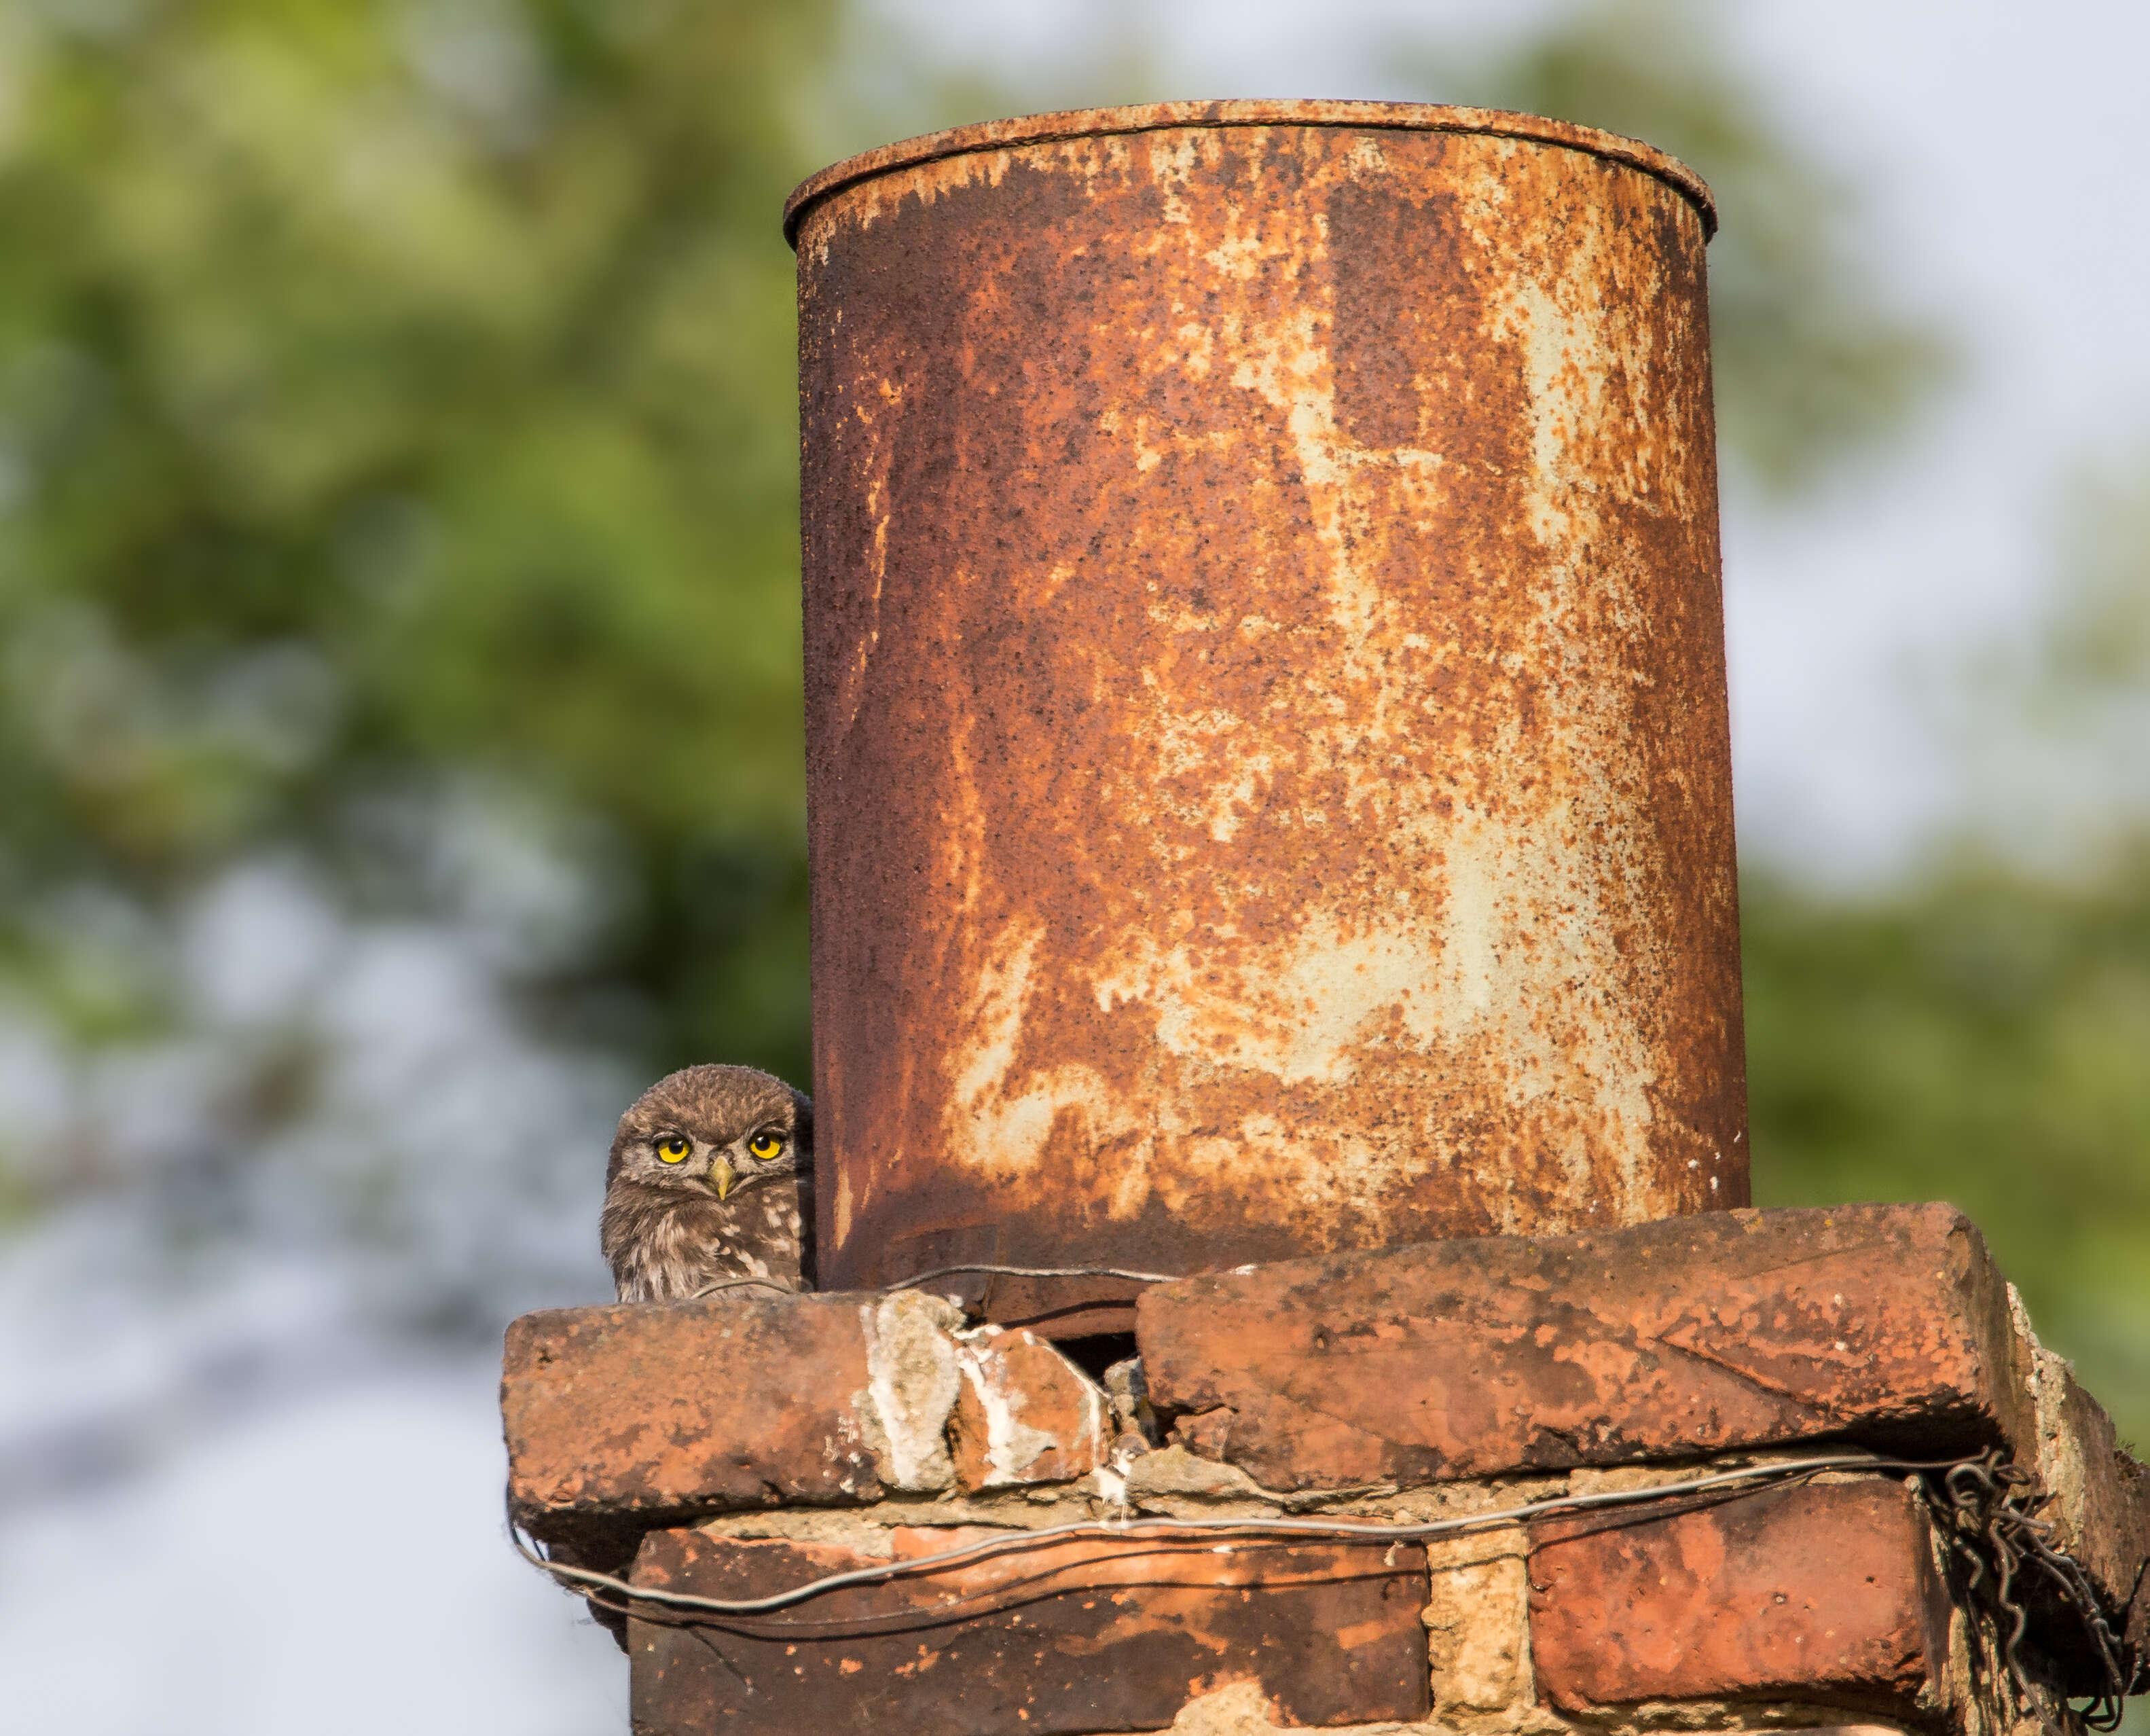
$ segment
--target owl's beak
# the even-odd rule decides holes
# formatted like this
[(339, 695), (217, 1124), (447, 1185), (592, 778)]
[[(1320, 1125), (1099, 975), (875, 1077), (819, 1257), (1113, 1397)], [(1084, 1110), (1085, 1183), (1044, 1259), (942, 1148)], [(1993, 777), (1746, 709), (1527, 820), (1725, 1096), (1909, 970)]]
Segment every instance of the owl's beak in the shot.
[(721, 1153), (712, 1156), (711, 1167), (708, 1178), (717, 1192), (720, 1200), (726, 1199), (737, 1183), (738, 1173)]

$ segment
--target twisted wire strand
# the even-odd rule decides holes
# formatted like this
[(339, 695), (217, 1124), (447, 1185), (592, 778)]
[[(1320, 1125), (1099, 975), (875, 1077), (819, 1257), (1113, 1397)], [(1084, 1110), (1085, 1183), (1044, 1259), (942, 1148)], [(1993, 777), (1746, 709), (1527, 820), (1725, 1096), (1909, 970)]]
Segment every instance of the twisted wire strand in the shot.
[(1184, 1518), (1081, 1521), (1009, 1533), (949, 1551), (831, 1574), (758, 1599), (720, 1599), (633, 1585), (612, 1576), (549, 1561), (525, 1542), (522, 1529), (510, 1516), (511, 1538), (525, 1558), (562, 1582), (589, 1586), (668, 1607), (734, 1616), (768, 1614), (845, 1587), (872, 1584), (1034, 1549), (1054, 1540), (1073, 1537), (1138, 1538), (1190, 1532), (1256, 1537), (1281, 1536), (1320, 1539), (1407, 1542), (1509, 1527), (1523, 1522), (1567, 1513), (1630, 1506), (1747, 1484), (1765, 1486), (1834, 1471), (1945, 1471), (1956, 1461), (1896, 1461), (1854, 1454), (1745, 1467), (1666, 1484), (1553, 1497), (1512, 1507), (1429, 1522), (1389, 1523), (1300, 1518)]
[[(785, 1638), (810, 1632), (833, 1638), (943, 1626), (956, 1615), (991, 1615), (1074, 1589), (1097, 1592), (1125, 1587), (1147, 1591), (1162, 1588), (1219, 1589), (1215, 1578), (1165, 1579), (1149, 1574), (1124, 1582), (1095, 1577), (1055, 1586), (1052, 1582), (1145, 1557), (1260, 1553), (1302, 1548), (1307, 1540), (1288, 1538), (1248, 1539), (1229, 1544), (1167, 1537), (1140, 1547), (1115, 1552), (1112, 1557), (1045, 1564), (992, 1586), (910, 1608), (826, 1618), (796, 1616), (713, 1616), (703, 1612), (638, 1609), (593, 1589), (581, 1593), (594, 1603), (618, 1613), (674, 1626), (714, 1626), (755, 1638)], [(1389, 1577), (1401, 1570), (1390, 1566), (1376, 1572), (1321, 1572), (1299, 1578), (1259, 1582), (1264, 1587), (1331, 1584), (1350, 1579)]]
[(2104, 1678), (2104, 1688), (2076, 1714), (2090, 1730), (2111, 1731), (2120, 1724), (2139, 1666), (2123, 1638), (2116, 1633), (2104, 1603), (2079, 1562), (2052, 1544), (2053, 1522), (2037, 1515), (2053, 1499), (2029, 1472), (1990, 1455), (1951, 1466), (1942, 1474), (1938, 1489), (1919, 1480), (1950, 1547), (1966, 1565), (1967, 1588), (2006, 1633), (2001, 1648), (2011, 1682), (2020, 1700), (2028, 1694), (2031, 1674), (2020, 1650), (2028, 1631), (2030, 1610), (2017, 1591), (2025, 1567), (2035, 1567), (2082, 1624)]

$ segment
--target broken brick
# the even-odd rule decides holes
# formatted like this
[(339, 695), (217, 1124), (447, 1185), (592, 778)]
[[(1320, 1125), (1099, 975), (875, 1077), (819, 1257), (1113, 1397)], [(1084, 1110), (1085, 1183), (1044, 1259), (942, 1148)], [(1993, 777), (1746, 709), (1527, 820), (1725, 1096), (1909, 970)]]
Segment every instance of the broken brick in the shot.
[[(2077, 1561), (2117, 1634), (2124, 1635), (2139, 1658), (2145, 1657), (2146, 1622), (2141, 1596), (2150, 1548), (2150, 1472), (2122, 1446), (2110, 1416), (2077, 1381), (2071, 1365), (2039, 1345), (2011, 1286), (2011, 1296), (2035, 1420), (2035, 1458), (2027, 1461), (2047, 1500), (2039, 1515), (2052, 1526), (2049, 1542)], [(2093, 1694), (2108, 1691), (2103, 1662), (2084, 1630), (2081, 1617), (2055, 1595), (2057, 1588), (2041, 1574), (2032, 1578), (2028, 1589), (2034, 1628), (2071, 1693)]]
[(1069, 1481), (1086, 1476), (1104, 1460), (1109, 1416), (1104, 1393), (1052, 1345), (1022, 1330), (1007, 1331), (990, 1327), (961, 1335), (956, 1358), (962, 1383), (951, 1420), (954, 1466), (958, 1482), (972, 1490)]
[(846, 1506), (878, 1501), (886, 1490), (944, 1488), (953, 1479), (943, 1436), (957, 1390), (954, 1309), (941, 1300), (902, 1292), (892, 1296), (822, 1295), (575, 1309), (534, 1313), (513, 1322), (507, 1334), (502, 1391), (512, 1509), (537, 1536), (572, 1542), (590, 1560), (607, 1557), (588, 1541), (627, 1521), (642, 1526), (787, 1501)]

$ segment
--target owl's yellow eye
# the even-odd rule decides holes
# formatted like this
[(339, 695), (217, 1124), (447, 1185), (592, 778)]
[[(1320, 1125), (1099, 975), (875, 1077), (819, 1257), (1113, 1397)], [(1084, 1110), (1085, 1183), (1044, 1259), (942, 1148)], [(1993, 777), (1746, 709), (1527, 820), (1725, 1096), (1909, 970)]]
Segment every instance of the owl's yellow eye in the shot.
[(654, 1149), (662, 1161), (668, 1163), (676, 1163), (684, 1161), (693, 1150), (691, 1142), (684, 1136), (674, 1134), (663, 1135), (654, 1142)]
[(784, 1149), (784, 1139), (780, 1134), (764, 1130), (754, 1135), (749, 1141), (748, 1152), (756, 1159), (765, 1162), (775, 1160)]

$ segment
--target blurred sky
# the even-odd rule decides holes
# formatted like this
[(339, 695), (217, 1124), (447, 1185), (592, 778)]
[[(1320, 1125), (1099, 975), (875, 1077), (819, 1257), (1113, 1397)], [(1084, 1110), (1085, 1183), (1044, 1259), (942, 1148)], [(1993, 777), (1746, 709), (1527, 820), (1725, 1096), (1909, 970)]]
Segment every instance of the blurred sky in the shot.
[[(1734, 753), (1743, 850), (1782, 857), (1815, 877), (1860, 880), (1906, 866), (1943, 826), (1966, 817), (2006, 835), (2007, 794), (1987, 786), (1991, 765), (1951, 738), (1944, 698), (1965, 664), (2031, 622), (2051, 577), (2067, 480), (2075, 467), (2150, 441), (2150, 178), (2142, 167), (2142, 128), (2150, 118), (2150, 8), (2109, 0), (2062, 0), (2034, 8), (1985, 0), (1736, 0), (1722, 9), (1731, 37), (1797, 135), (1859, 190), (1881, 275), (1959, 335), (1967, 367), (1920, 438), (1889, 448), (1868, 472), (1785, 513), (1728, 498), (1725, 521)], [(1413, 36), (1512, 38), (1554, 8), (1470, 0), (1213, 0), (1138, 8), (1076, 0), (876, 0), (879, 11), (947, 57), (1083, 103), (1083, 86), (1111, 90), (1113, 32), (1138, 28), (1153, 52), (1149, 81), (1174, 95), (1393, 96), (1415, 88), (1384, 69), (1391, 46)]]
[[(1728, 8), (1728, 23), (1793, 123), (1864, 190), (1870, 245), (1908, 300), (1954, 326), (1968, 366), (1924, 436), (1790, 512), (1734, 500), (1726, 521), (1736, 761), (1747, 845), (1838, 875), (1870, 875), (1908, 860), (1942, 818), (1998, 808), (1919, 696), (1983, 645), (2024, 630), (2039, 608), (2069, 471), (2150, 435), (2150, 205), (2140, 152), (2150, 9), (2086, 0), (2030, 9), (1983, 0), (1774, 0)], [(82, 1313), (82, 1344), (0, 1345), (0, 1399), (26, 1396), (56, 1439), (98, 1369), (139, 1399), (144, 1440), (184, 1439), (181, 1450), (83, 1471), (0, 1516), (0, 1726), (133, 1736), (346, 1730), (568, 1733), (625, 1729), (624, 1667), (608, 1640), (507, 1553), (497, 1515), (501, 1466), (492, 1363), (356, 1355), (297, 1383), (275, 1378), (276, 1339), (208, 1383), (229, 1399), (214, 1427), (173, 1432), (159, 1383), (208, 1330), (189, 1320), (128, 1319), (119, 1299)], [(1148, 83), (1180, 95), (1384, 95), (1385, 48), (1405, 32), (1513, 33), (1541, 13), (1531, 5), (1244, 0), (1133, 9), (1067, 0), (874, 0), (884, 18), (942, 58), (1069, 103), (1119, 98), (1125, 30), (1138, 15), (1151, 46)], [(270, 1272), (240, 1299), (317, 1345), (334, 1332), (305, 1324), (318, 1299), (290, 1274)], [(423, 1537), (427, 1577), (407, 1576), (400, 1540)], [(137, 1612), (116, 1641), (90, 1612)]]

